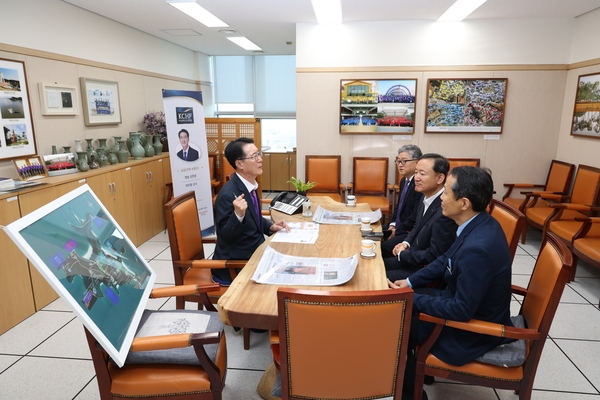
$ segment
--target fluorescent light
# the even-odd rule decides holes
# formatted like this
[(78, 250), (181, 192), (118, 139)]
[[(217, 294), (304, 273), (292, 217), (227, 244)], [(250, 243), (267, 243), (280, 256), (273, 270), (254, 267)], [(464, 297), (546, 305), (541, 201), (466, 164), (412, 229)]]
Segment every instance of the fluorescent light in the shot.
[(260, 47), (255, 44), (245, 37), (228, 37), (226, 38), (246, 50), (262, 50)]
[(217, 27), (227, 27), (230, 26), (218, 18), (202, 7), (193, 0), (181, 0), (171, 1), (167, 0), (168, 3), (179, 10), (206, 26), (210, 28)]
[(312, 5), (318, 24), (342, 24), (342, 7), (341, 0), (311, 0)]
[(487, 1), (488, 0), (456, 0), (438, 19), (437, 21), (461, 21)]

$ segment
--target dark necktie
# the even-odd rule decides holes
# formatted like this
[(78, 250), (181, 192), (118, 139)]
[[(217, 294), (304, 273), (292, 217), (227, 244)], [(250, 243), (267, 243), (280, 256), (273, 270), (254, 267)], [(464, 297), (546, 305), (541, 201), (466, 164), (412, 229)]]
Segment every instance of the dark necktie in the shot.
[(259, 202), (256, 190), (252, 190), (251, 193), (251, 197), (254, 204), (254, 208), (256, 212), (258, 222), (259, 221), (260, 221), (261, 212), (260, 209), (260, 202)]
[(404, 203), (409, 185), (410, 185), (410, 181), (406, 180), (405, 180), (401, 191), (400, 198), (398, 204), (398, 209), (396, 219), (396, 229), (398, 229), (402, 223), (401, 218), (401, 210)]
[(187, 153), (185, 150), (183, 154), (183, 159), (186, 160), (187, 160)]

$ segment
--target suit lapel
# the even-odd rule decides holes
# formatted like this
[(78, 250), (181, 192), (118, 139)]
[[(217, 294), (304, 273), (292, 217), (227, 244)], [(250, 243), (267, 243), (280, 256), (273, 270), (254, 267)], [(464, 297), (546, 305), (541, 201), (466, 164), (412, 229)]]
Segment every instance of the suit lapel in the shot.
[(462, 245), (465, 239), (471, 232), (471, 231), (485, 220), (485, 215), (488, 212), (483, 211), (478, 214), (465, 228), (457, 238), (453, 244), (448, 251), (448, 258), (452, 258), (456, 252)]
[(235, 173), (233, 179), (235, 179), (236, 184), (240, 192), (244, 194), (244, 198), (248, 204), (248, 209), (247, 207), (246, 213), (250, 212), (253, 221), (254, 221), (257, 228), (260, 232), (260, 224), (257, 222), (259, 221), (254, 205), (253, 200), (245, 185)]

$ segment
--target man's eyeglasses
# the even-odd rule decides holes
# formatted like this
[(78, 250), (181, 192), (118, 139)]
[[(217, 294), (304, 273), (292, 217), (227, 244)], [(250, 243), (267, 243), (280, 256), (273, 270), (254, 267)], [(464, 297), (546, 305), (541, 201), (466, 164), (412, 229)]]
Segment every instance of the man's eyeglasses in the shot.
[(238, 160), (242, 160), (251, 159), (255, 161), (259, 158), (262, 158), (263, 154), (263, 153), (259, 151), (259, 152), (253, 154), (247, 157), (239, 158), (238, 159)]
[(407, 162), (416, 161), (418, 160), (416, 159), (408, 159), (404, 160), (396, 158), (395, 161), (396, 165), (397, 164), (405, 165)]

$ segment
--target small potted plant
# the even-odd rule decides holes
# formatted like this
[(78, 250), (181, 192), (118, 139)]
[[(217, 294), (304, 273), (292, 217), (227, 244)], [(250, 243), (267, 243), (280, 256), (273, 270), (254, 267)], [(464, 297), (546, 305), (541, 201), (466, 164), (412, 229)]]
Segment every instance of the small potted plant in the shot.
[(292, 178), (286, 182), (289, 183), (293, 185), (296, 189), (298, 193), (302, 195), (306, 195), (306, 192), (317, 185), (319, 183), (307, 181), (306, 183), (305, 183), (298, 179), (294, 177), (290, 177)]

